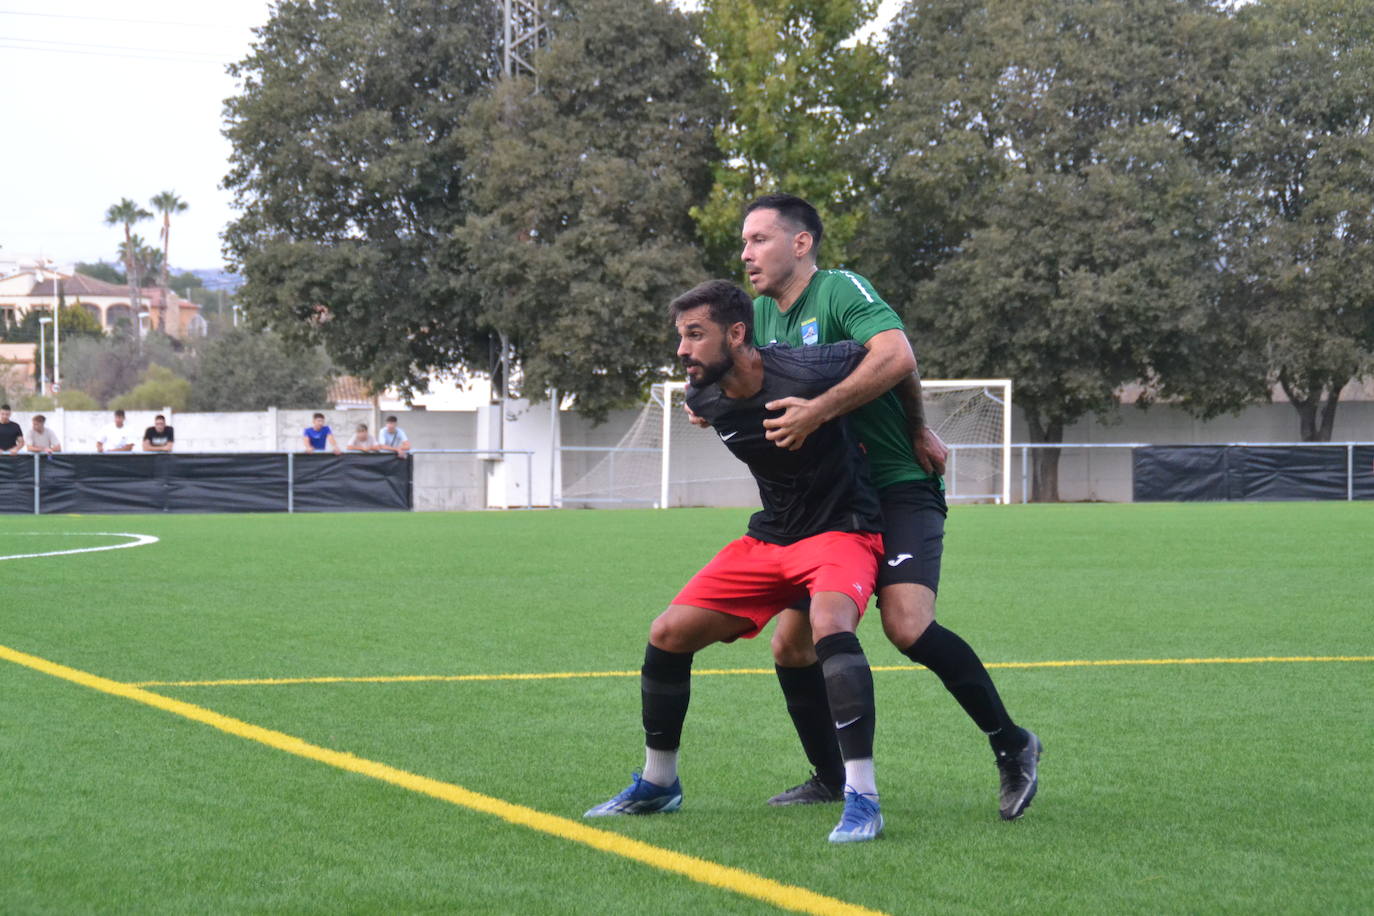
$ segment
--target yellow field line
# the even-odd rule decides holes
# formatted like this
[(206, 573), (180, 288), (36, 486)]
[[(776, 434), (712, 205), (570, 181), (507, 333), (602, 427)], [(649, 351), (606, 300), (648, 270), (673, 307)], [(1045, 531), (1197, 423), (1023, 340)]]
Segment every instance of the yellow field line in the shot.
[[(287, 678), (256, 678), (172, 681), (143, 681), (130, 684), (135, 687), (283, 686), (290, 685), (360, 683), (467, 682), (559, 680), (566, 679), (637, 677), (641, 673), (636, 670), (607, 671), (444, 675), (344, 676)], [(1157, 659), (1061, 660), (1027, 662), (995, 662), (984, 665), (990, 669), (1023, 669), (1136, 666), (1340, 662), (1374, 662), (1374, 656), (1267, 656)], [(697, 669), (692, 672), (694, 676), (775, 674), (773, 668), (742, 668), (738, 669)], [(874, 672), (911, 671), (921, 666), (900, 665), (896, 666), (872, 666)]]
[(43, 659), (0, 645), (0, 658), (61, 679), (166, 711), (210, 726), (228, 734), (420, 793), (521, 826), (684, 876), (692, 880), (798, 912), (816, 914), (878, 914), (882, 913), (798, 887), (787, 885), (750, 872), (662, 848), (575, 821), (529, 808), (367, 759), (315, 745), (296, 737), (252, 724), (197, 706)]

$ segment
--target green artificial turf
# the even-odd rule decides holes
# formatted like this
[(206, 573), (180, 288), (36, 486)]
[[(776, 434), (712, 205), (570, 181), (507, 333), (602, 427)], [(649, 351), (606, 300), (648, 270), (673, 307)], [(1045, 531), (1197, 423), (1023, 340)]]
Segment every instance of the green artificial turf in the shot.
[[(1373, 909), (1374, 661), (993, 668), (1011, 713), (1045, 740), (1041, 793), (1021, 822), (996, 819), (996, 775), (985, 741), (930, 674), (906, 663), (872, 619), (858, 632), (877, 671), (878, 776), (888, 828), (881, 841), (836, 849), (824, 841), (838, 807), (769, 809), (763, 799), (808, 775), (772, 674), (697, 676), (682, 751), (684, 810), (671, 816), (598, 820), (594, 826), (883, 912), (1350, 912)], [(146, 548), (0, 562), (0, 645), (121, 682), (635, 671), (651, 620), (697, 567), (745, 525), (742, 510), (235, 516), (0, 517), (0, 557), (119, 542), (71, 532), (133, 532), (161, 538)], [(175, 912), (776, 913), (768, 904), (249, 741), (138, 703), (0, 660), (0, 899), (6, 912)], [(1099, 660), (1374, 655), (1374, 505), (1337, 503), (964, 507), (950, 513), (939, 614), (991, 664)], [(572, 820), (625, 785), (643, 756), (634, 676), (563, 679), (153, 687), (149, 690), (319, 744)], [(700, 652), (697, 668), (771, 668), (766, 637)]]

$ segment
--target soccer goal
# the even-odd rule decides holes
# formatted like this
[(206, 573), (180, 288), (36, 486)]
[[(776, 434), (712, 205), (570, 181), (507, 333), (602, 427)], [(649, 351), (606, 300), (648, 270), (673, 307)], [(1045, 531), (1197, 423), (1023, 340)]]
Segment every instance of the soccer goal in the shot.
[(968, 379), (964, 380), (921, 380), (927, 425), (934, 429), (950, 448), (945, 477), (947, 500), (951, 502), (994, 502), (1006, 505), (1011, 501), (1011, 460), (1012, 382), (1007, 379)]
[[(564, 484), (560, 498), (563, 506), (612, 507), (757, 506), (757, 488), (746, 467), (729, 453), (712, 431), (692, 426), (684, 410), (685, 382), (669, 382), (653, 385), (649, 399), (614, 446), (563, 447)], [(931, 380), (922, 382), (928, 423), (952, 449), (945, 477), (948, 500), (1009, 503), (1011, 382), (1007, 380)]]

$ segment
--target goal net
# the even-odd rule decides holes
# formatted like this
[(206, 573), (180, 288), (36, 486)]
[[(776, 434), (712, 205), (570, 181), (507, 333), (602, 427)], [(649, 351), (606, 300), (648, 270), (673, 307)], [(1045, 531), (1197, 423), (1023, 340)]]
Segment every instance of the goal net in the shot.
[(1004, 379), (975, 379), (971, 380), (921, 380), (927, 426), (933, 428), (950, 449), (945, 475), (946, 495), (949, 502), (987, 502), (1010, 503), (1011, 471), (1011, 416), (1012, 398), (1011, 381)]
[(649, 399), (614, 446), (563, 447), (564, 484), (561, 503), (566, 507), (591, 506), (657, 507), (692, 506), (740, 506), (757, 505), (757, 488), (745, 465), (733, 458), (711, 430), (693, 426), (685, 413), (685, 382), (667, 382), (653, 385)]
[[(566, 507), (616, 507), (757, 506), (757, 488), (745, 465), (732, 456), (711, 430), (693, 427), (684, 410), (685, 382), (670, 382), (654, 385), (650, 397), (614, 446), (562, 447), (563, 484), (560, 503)], [(946, 473), (947, 497), (952, 501), (1009, 501), (1011, 386), (1007, 380), (922, 381), (928, 423), (952, 449)]]

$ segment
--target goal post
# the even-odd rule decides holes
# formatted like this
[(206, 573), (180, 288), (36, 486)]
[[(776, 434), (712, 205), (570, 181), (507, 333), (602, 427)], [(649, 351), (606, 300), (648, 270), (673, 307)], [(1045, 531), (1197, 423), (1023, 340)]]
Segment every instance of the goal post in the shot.
[(1012, 381), (1008, 379), (976, 379), (926, 380), (921, 382), (927, 423), (950, 448), (945, 477), (947, 499), (952, 502), (993, 502), (1006, 505), (1011, 504)]
[[(757, 487), (746, 467), (728, 452), (711, 430), (693, 426), (684, 410), (686, 383), (678, 381), (653, 384), (649, 398), (615, 445), (563, 447), (564, 485), (560, 499), (565, 506), (612, 507), (758, 506)], [(922, 380), (927, 422), (951, 448), (946, 471), (946, 497), (952, 502), (983, 502), (1010, 503), (1011, 381), (1003, 379), (975, 379), (967, 380)]]

